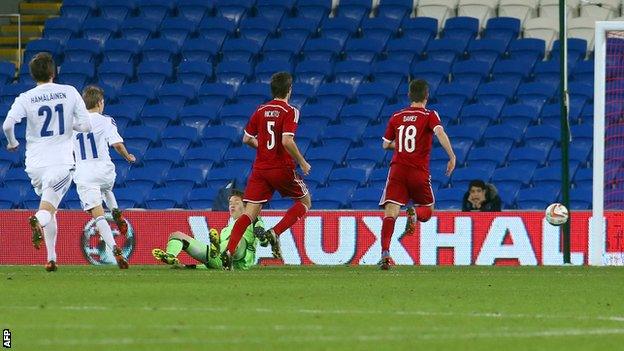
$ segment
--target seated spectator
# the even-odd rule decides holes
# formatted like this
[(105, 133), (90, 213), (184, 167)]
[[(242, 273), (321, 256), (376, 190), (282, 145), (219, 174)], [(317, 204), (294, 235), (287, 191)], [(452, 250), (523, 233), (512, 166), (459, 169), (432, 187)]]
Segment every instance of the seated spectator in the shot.
[(469, 188), (463, 198), (462, 211), (467, 212), (475, 211), (486, 212), (496, 212), (501, 211), (501, 199), (498, 194), (497, 190), (493, 184), (487, 184), (481, 180), (474, 180), (470, 182)]

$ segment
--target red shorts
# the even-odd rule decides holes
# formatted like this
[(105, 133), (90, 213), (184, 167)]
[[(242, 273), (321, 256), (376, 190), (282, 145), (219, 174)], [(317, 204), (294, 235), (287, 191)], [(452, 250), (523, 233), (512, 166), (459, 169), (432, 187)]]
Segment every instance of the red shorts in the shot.
[(379, 205), (382, 206), (389, 202), (404, 206), (411, 200), (415, 205), (424, 206), (431, 206), (435, 203), (430, 181), (430, 174), (427, 168), (421, 167), (410, 167), (399, 164), (393, 164), (390, 168), (389, 175)]
[(252, 203), (264, 203), (269, 201), (272, 197), (275, 191), (279, 191), (282, 197), (289, 197), (295, 199), (301, 198), (308, 194), (307, 188), (301, 177), (296, 172), (294, 169), (282, 168), (276, 168), (274, 169), (253, 169), (248, 181), (244, 194), (244, 201)]

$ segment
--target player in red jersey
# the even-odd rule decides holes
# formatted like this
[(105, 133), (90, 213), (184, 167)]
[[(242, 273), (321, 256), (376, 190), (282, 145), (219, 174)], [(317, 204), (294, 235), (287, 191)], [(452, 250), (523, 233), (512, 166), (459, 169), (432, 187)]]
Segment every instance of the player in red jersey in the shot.
[(278, 72), (271, 77), (271, 89), (273, 100), (259, 106), (250, 119), (246, 127), (242, 142), (258, 150), (251, 174), (248, 180), (243, 199), (246, 203), (245, 213), (238, 218), (232, 230), (228, 246), (221, 256), (224, 269), (232, 269), (232, 256), (245, 230), (257, 217), (262, 208), (263, 204), (269, 201), (275, 191), (279, 191), (283, 197), (291, 197), (295, 202), (278, 224), (263, 234), (271, 245), (274, 258), (281, 258), (281, 252), (279, 242), (279, 235), (290, 227), (302, 217), (311, 208), (311, 199), (308, 191), (303, 181), (296, 171), (297, 163), (305, 176), (309, 174), (311, 167), (299, 151), (294, 139), (298, 124), (299, 112), (296, 108), (288, 104), (292, 88), (292, 76), (286, 72)]
[(384, 206), (384, 216), (381, 234), (382, 258), (380, 264), (381, 269), (387, 270), (393, 263), (389, 253), (390, 240), (393, 233), (396, 219), (399, 214), (401, 207), (406, 205), (411, 199), (416, 206), (415, 213), (418, 221), (425, 222), (431, 218), (434, 204), (434, 198), (430, 182), (429, 161), (434, 133), (450, 158), (447, 166), (446, 175), (450, 176), (455, 167), (456, 158), (449, 139), (442, 126), (439, 115), (436, 111), (425, 109), (430, 91), (425, 80), (412, 80), (409, 85), (410, 106), (393, 114), (389, 121), (383, 140), (382, 148), (394, 150), (387, 181), (380, 202), (380, 206)]

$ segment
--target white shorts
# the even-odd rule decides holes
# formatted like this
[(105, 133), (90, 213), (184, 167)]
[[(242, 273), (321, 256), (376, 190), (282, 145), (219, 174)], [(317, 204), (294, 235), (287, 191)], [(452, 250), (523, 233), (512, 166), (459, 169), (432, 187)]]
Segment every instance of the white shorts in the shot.
[(43, 196), (43, 190), (48, 188), (53, 190), (55, 194), (54, 198), (50, 198), (42, 199), (52, 204), (56, 209), (64, 196), (70, 188), (73, 176), (73, 165), (62, 165), (60, 166), (54, 166), (35, 168), (27, 168), (26, 171), (30, 179), (35, 192), (39, 196)]
[(87, 211), (101, 205), (103, 200), (102, 193), (103, 192), (112, 190), (116, 176), (114, 164), (91, 162), (83, 165), (78, 165), (74, 177), (74, 181), (77, 186), (77, 190), (83, 209)]

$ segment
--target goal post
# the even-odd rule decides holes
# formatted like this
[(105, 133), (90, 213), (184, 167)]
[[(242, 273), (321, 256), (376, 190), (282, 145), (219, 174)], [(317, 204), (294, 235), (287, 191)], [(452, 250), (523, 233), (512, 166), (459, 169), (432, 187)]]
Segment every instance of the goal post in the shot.
[[(624, 152), (618, 156), (618, 150), (624, 151), (624, 135), (613, 135), (621, 131), (617, 126), (624, 126), (622, 115), (624, 104), (624, 92), (616, 88), (610, 91), (607, 82), (624, 81), (624, 21), (598, 21), (595, 26), (594, 77), (593, 167), (592, 215), (590, 219), (588, 237), (588, 265), (594, 265), (619, 264), (614, 261), (615, 255), (607, 252), (607, 222), (605, 218), (605, 210), (624, 210), (624, 191), (615, 189), (616, 185), (612, 180), (619, 178), (624, 181), (624, 175), (620, 175), (624, 169), (619, 168), (618, 164), (624, 161)], [(620, 191), (623, 199), (618, 198)]]

